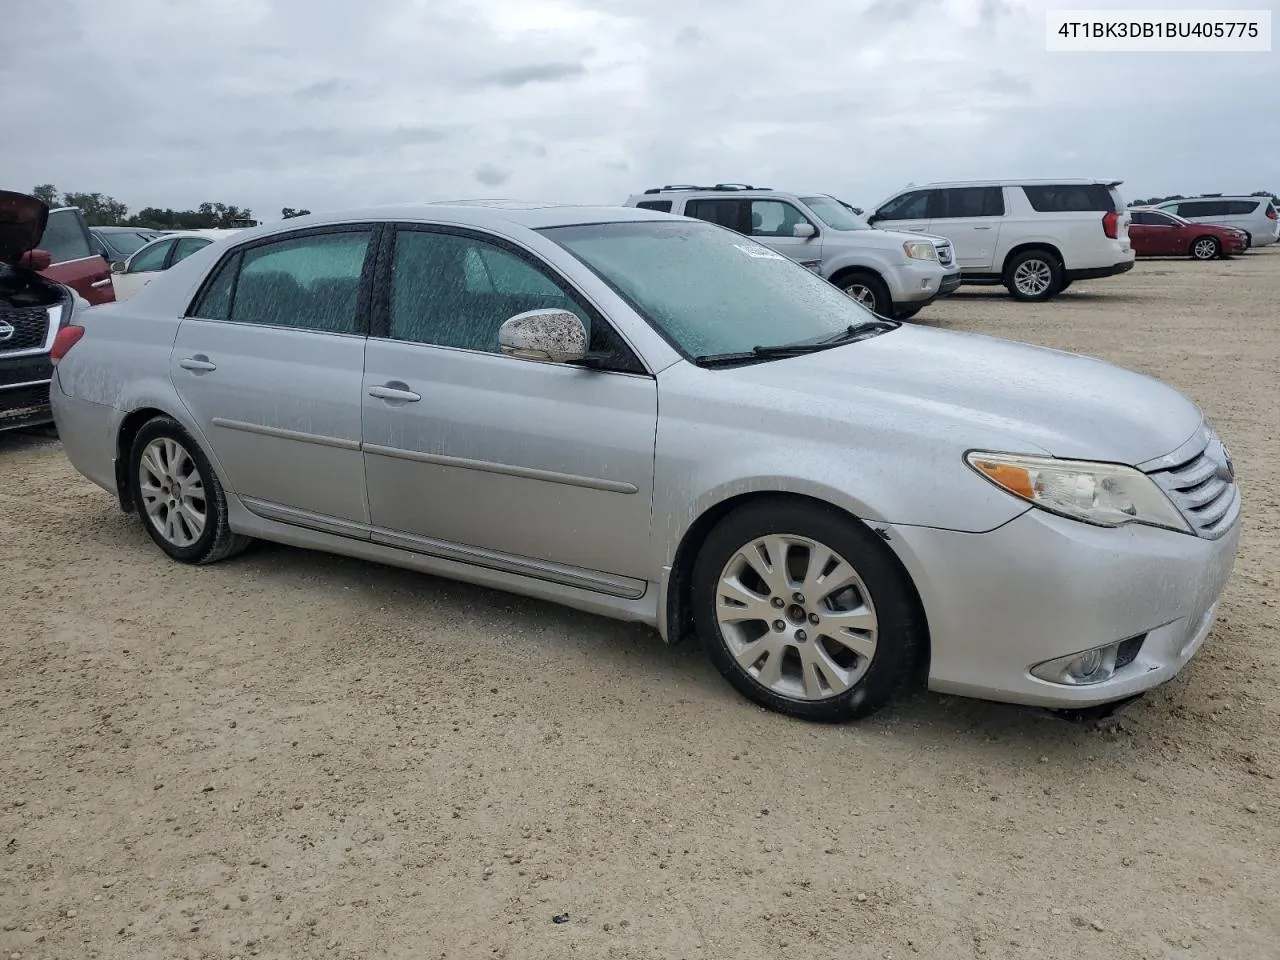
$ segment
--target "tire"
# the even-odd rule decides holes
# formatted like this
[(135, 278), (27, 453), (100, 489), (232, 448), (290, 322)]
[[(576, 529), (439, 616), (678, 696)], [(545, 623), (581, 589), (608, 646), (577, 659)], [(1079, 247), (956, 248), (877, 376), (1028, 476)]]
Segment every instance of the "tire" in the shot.
[(1070, 287), (1073, 281), (1069, 278), (1063, 277), (1058, 287), (1058, 294)]
[(1221, 245), (1216, 238), (1209, 236), (1202, 236), (1193, 241), (1189, 251), (1192, 258), (1197, 260), (1206, 261), (1218, 258), (1222, 250)]
[(896, 314), (896, 319), (901, 320), (909, 320), (918, 314), (922, 308), (920, 307), (916, 307), (912, 308), (899, 309)]
[(1246, 231), (1245, 250), (1252, 248), (1252, 234)]
[[(818, 504), (772, 499), (745, 504), (722, 519), (710, 532), (696, 558), (691, 582), (695, 628), (717, 670), (743, 695), (762, 706), (792, 716), (819, 722), (848, 722), (880, 710), (911, 674), (924, 640), (924, 628), (909, 581), (886, 545), (864, 526), (836, 509)], [(809, 565), (828, 557), (821, 580), (838, 587), (815, 590)], [(769, 558), (780, 553), (790, 558), (788, 567), (780, 567)], [(847, 645), (833, 638), (838, 632), (851, 642)], [(849, 619), (843, 630), (839, 626), (841, 616)]]
[(229, 526), (225, 493), (205, 454), (178, 422), (166, 416), (159, 416), (145, 423), (134, 438), (130, 455), (130, 478), (132, 498), (144, 527), (155, 543), (172, 559), (188, 564), (199, 565), (216, 562), (241, 551), (250, 544), (250, 538), (233, 533)]
[(888, 318), (894, 317), (894, 308), (888, 289), (879, 277), (867, 271), (852, 271), (841, 276), (836, 284), (841, 290), (878, 315)]
[(1016, 254), (1006, 264), (1002, 281), (1014, 299), (1025, 302), (1045, 302), (1060, 293), (1062, 281), (1062, 266), (1056, 257), (1046, 250), (1030, 249)]

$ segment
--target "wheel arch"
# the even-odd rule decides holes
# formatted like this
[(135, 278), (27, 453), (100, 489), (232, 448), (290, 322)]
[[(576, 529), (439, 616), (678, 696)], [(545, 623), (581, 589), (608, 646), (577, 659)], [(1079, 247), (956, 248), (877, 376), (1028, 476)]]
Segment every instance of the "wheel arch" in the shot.
[(663, 618), (664, 635), (669, 645), (679, 644), (693, 632), (692, 590), (693, 570), (697, 555), (708, 535), (721, 520), (743, 506), (766, 501), (805, 504), (836, 512), (853, 522), (865, 525), (887, 544), (887, 551), (907, 587), (924, 629), (924, 635), (920, 650), (921, 663), (927, 666), (930, 659), (931, 643), (927, 614), (913, 577), (895, 549), (887, 527), (857, 516), (848, 510), (816, 496), (786, 491), (756, 491), (730, 496), (711, 504), (686, 528), (674, 553), (672, 562), (667, 572), (664, 592), (665, 609), (659, 610), (659, 617)]
[(1056, 259), (1061, 269), (1065, 269), (1065, 261), (1059, 248), (1053, 242), (1037, 240), (1019, 242), (1007, 252), (1001, 266), (1001, 276), (1007, 271), (1012, 260), (1022, 253), (1035, 250), (1047, 252)]

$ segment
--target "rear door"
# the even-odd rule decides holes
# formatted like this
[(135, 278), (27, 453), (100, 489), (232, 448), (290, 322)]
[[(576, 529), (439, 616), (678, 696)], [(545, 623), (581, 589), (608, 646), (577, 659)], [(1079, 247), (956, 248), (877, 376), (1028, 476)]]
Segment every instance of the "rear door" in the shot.
[(346, 534), (367, 535), (360, 527), (368, 522), (361, 443), (361, 388), (376, 224), (321, 228), (271, 236), (226, 255), (200, 293), (190, 315), (180, 322), (169, 371), (174, 385), (218, 461), (232, 490), (254, 511), (266, 517)]
[(62, 208), (51, 211), (39, 248), (48, 251), (51, 257), (51, 266), (41, 273), (50, 279), (68, 285), (92, 305), (110, 302), (116, 300), (110, 269), (106, 259), (96, 251), (87, 227), (79, 211), (73, 208)]
[(952, 241), (958, 263), (962, 270), (973, 272), (988, 272), (992, 271), (1001, 225), (1005, 210), (1003, 187), (998, 186), (948, 188), (939, 190), (930, 208), (931, 217), (927, 231), (944, 236)]

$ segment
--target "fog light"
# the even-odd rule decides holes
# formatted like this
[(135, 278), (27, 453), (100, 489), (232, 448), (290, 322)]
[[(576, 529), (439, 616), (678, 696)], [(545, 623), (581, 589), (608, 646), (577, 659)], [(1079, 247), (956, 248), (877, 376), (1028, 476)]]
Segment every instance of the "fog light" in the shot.
[(1049, 682), (1070, 685), (1091, 685), (1109, 680), (1116, 673), (1118, 652), (1124, 640), (1042, 663), (1031, 668), (1032, 676)]

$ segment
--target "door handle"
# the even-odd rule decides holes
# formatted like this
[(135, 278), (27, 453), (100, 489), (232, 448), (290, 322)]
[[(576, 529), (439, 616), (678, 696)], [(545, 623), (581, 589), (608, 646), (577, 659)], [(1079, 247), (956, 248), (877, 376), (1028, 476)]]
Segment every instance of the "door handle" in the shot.
[(216, 370), (216, 365), (204, 357), (196, 356), (198, 357), (185, 358), (179, 361), (179, 366), (185, 369), (195, 372), (208, 372)]
[(369, 396), (387, 401), (416, 402), (421, 400), (421, 395), (408, 389), (404, 384), (389, 384), (371, 387), (368, 392)]
[(104, 287), (111, 283), (111, 277), (108, 277), (91, 283), (90, 286), (96, 289)]
[(976, 226), (972, 229), (977, 230), (989, 230), (992, 228), (989, 226)]

